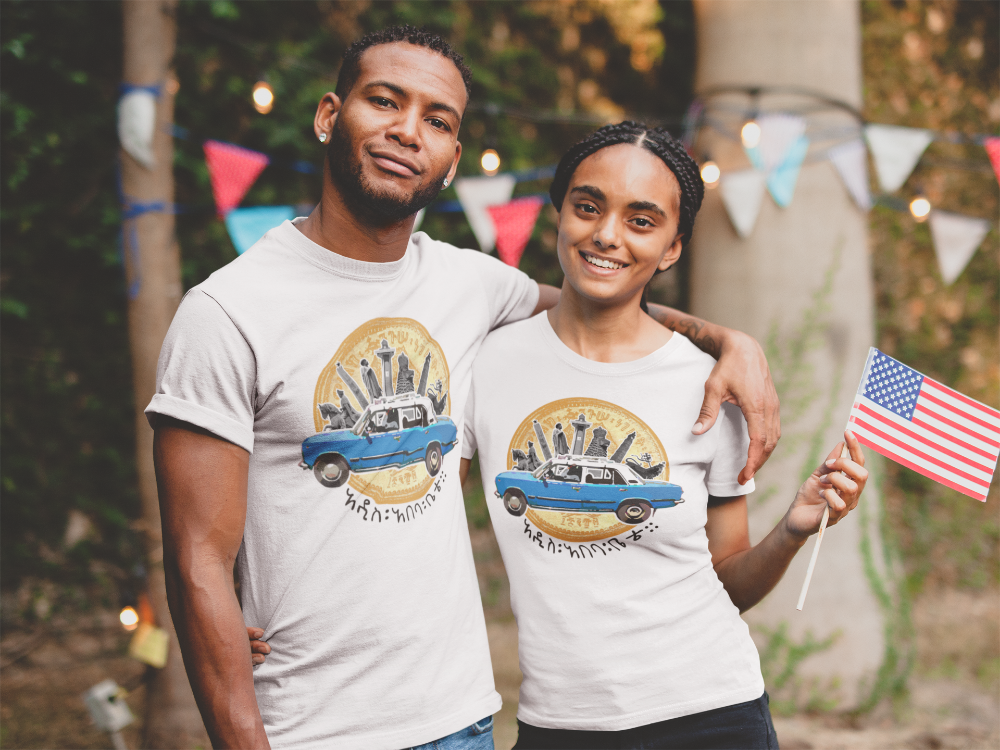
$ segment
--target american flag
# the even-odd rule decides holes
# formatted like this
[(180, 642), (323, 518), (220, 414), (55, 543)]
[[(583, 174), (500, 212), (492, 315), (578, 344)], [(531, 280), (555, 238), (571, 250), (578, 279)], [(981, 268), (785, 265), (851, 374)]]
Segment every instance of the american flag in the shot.
[(849, 419), (849, 427), (863, 445), (950, 488), (985, 502), (1000, 450), (1000, 411), (980, 403), (925, 376), (872, 347)]

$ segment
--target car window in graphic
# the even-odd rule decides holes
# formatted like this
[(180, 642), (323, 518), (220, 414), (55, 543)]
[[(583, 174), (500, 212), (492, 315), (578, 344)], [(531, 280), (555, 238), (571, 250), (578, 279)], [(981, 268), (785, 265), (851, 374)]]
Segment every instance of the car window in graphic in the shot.
[(578, 465), (570, 465), (567, 470), (565, 476), (565, 481), (581, 483), (582, 468)]
[(402, 420), (401, 425), (402, 429), (428, 427), (425, 411), (422, 407), (415, 405), (414, 406), (398, 409)]
[(599, 485), (611, 483), (611, 476), (609, 471), (600, 467), (595, 468), (587, 468), (585, 474), (584, 482), (587, 484), (594, 484)]
[(609, 469), (608, 468), (607, 472), (610, 476), (610, 484), (622, 485), (627, 484), (626, 480), (623, 477), (617, 470)]

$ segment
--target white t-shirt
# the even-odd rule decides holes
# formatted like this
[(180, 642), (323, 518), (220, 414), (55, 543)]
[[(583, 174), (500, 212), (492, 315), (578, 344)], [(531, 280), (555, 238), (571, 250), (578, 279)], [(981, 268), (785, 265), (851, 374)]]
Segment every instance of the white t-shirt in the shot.
[(468, 459), (478, 450), (487, 502), (510, 583), (512, 606), (517, 619), (522, 680), (518, 718), (534, 726), (576, 730), (622, 730), (756, 699), (764, 690), (757, 652), (746, 626), (713, 569), (705, 530), (708, 496), (740, 496), (754, 489), (736, 482), (749, 442), (740, 410), (725, 403), (717, 423), (704, 436), (691, 435), (714, 360), (678, 333), (653, 354), (632, 362), (608, 364), (584, 359), (561, 342), (544, 313), (490, 334), (475, 363), (463, 454)]
[(159, 361), (156, 395), (146, 410), (195, 424), (250, 451), (246, 526), (238, 561), (245, 622), (263, 629), (274, 650), (255, 672), (255, 692), (272, 747), (390, 749), (433, 741), (483, 718), (501, 707), (493, 682), (487, 639), (459, 480), (459, 451), (455, 449), (470, 386), (472, 361), (490, 329), (529, 316), (537, 303), (537, 285), (524, 274), (482, 253), (460, 249), (414, 234), (401, 261), (371, 264), (340, 256), (313, 243), (288, 221), (186, 295), (167, 334)]

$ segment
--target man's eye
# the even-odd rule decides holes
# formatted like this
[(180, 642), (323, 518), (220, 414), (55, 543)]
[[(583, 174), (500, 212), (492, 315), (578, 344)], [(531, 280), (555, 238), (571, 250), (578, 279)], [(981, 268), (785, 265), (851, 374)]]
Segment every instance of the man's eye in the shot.
[(583, 203), (579, 203), (581, 204), (576, 204), (576, 208), (582, 212), (586, 213), (597, 214), (597, 208), (591, 204)]
[(427, 120), (429, 124), (436, 129), (446, 130), (449, 129), (448, 124), (444, 121), (438, 118), (431, 118)]
[(388, 107), (393, 105), (392, 101), (386, 98), (382, 97), (372, 97), (371, 101), (378, 106), (383, 107)]
[(644, 217), (638, 217), (633, 220), (636, 225), (643, 228), (648, 227), (652, 227), (653, 223), (648, 219)]

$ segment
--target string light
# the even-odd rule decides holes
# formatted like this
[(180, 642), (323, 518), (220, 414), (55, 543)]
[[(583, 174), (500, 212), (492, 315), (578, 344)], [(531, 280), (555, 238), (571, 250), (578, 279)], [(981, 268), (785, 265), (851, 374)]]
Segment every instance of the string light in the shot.
[(139, 621), (139, 617), (137, 611), (131, 606), (126, 606), (121, 610), (119, 618), (121, 623), (126, 631), (133, 631), (138, 627)]
[(480, 162), (483, 173), (488, 176), (495, 176), (499, 170), (501, 162), (498, 152), (491, 148), (482, 152)]
[(273, 90), (269, 84), (265, 81), (261, 80), (254, 85), (252, 96), (254, 105), (256, 111), (262, 114), (267, 114), (273, 109), (274, 95)]
[(910, 202), (909, 207), (911, 213), (916, 221), (921, 222), (926, 220), (931, 210), (931, 205), (928, 199), (921, 195), (919, 195)]
[(752, 148), (758, 145), (760, 139), (761, 131), (760, 127), (755, 120), (752, 119), (745, 123), (741, 131), (741, 139), (745, 148)]
[(721, 175), (721, 170), (714, 161), (708, 160), (703, 163), (701, 170), (701, 176), (707, 188), (712, 188), (716, 187)]

